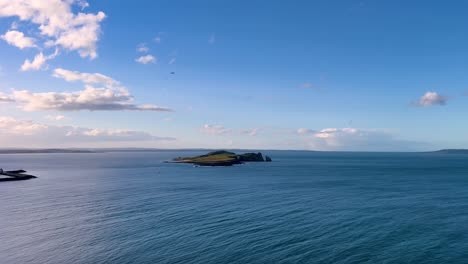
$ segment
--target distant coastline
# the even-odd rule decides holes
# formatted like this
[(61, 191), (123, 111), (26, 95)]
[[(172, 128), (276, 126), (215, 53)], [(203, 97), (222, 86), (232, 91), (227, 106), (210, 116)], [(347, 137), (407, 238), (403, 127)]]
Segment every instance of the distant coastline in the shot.
[(433, 153), (448, 154), (468, 154), (468, 149), (441, 149), (443, 150), (432, 151), (429, 153)]
[(63, 154), (68, 153), (96, 153), (95, 151), (87, 150), (64, 149), (0, 149), (0, 154), (46, 154), (59, 153)]
[[(162, 152), (185, 151), (191, 151), (195, 152), (212, 151), (216, 149), (196, 148), (166, 149), (150, 148), (45, 148), (41, 149), (13, 148), (5, 148), (0, 150), (0, 154), (55, 154), (92, 153), (99, 153), (122, 152)], [(405, 151), (401, 153), (425, 153), (432, 154), (430, 153), (439, 154), (468, 154), (468, 149), (439, 149), (441, 150), (429, 151), (413, 151), (411, 152)], [(328, 151), (306, 150), (285, 150), (265, 149), (261, 149), (261, 151), (285, 151), (308, 152), (376, 152), (374, 151)], [(252, 149), (228, 149), (231, 151), (244, 151), (242, 152), (255, 151)], [(394, 151), (380, 151), (383, 153), (392, 152), (396, 152)]]

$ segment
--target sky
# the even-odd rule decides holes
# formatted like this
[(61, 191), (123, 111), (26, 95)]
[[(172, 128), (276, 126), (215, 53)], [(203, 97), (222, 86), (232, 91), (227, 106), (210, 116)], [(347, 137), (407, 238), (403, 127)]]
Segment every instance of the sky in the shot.
[(0, 148), (135, 147), (157, 148), (282, 149), (348, 151), (416, 151), (446, 148), (468, 148), (468, 123), (464, 122), (468, 111), (468, 6), (467, 1), (326, 1), (199, 0), (195, 1), (165, 0), (144, 1), (50, 0), (0, 0)]

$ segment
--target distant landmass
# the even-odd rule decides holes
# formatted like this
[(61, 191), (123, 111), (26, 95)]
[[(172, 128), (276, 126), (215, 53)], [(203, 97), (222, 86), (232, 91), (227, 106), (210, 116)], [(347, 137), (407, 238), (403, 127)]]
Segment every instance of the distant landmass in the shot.
[[(37, 149), (15, 148), (4, 148), (0, 150), (0, 154), (52, 154), (57, 153), (61, 154), (74, 153), (99, 153), (122, 152), (163, 152), (186, 151), (212, 151), (207, 154), (199, 156), (186, 158), (186, 159), (207, 158), (206, 156), (213, 156), (211, 158), (221, 158), (231, 162), (233, 156), (238, 156), (239, 162), (248, 161), (252, 162), (257, 161), (268, 161), (269, 157), (267, 156), (263, 157), (262, 153), (255, 153), (251, 152), (239, 155), (232, 151), (250, 151), (247, 149), (239, 149), (227, 151), (224, 150), (220, 151), (215, 151), (208, 149), (199, 149), (195, 148), (191, 149), (169, 149), (147, 148), (70, 148), (66, 149), (54, 148)], [(468, 149), (441, 149), (441, 150), (422, 152), (423, 153), (458, 154), (468, 154)], [(292, 150), (290, 151), (305, 152), (319, 152), (321, 151), (299, 150)], [(216, 157), (215, 155), (221, 155)]]
[(434, 153), (449, 154), (468, 154), (468, 149), (443, 149), (441, 150), (433, 151), (430, 153)]
[(88, 150), (72, 149), (0, 149), (0, 154), (36, 154), (57, 153), (95, 153), (95, 151)]
[(268, 156), (263, 157), (263, 153), (252, 153), (236, 154), (236, 153), (223, 150), (210, 152), (204, 155), (197, 156), (191, 157), (180, 157), (176, 158), (171, 162), (180, 163), (189, 163), (201, 166), (231, 166), (237, 164), (241, 164), (245, 162), (272, 162), (271, 158)]

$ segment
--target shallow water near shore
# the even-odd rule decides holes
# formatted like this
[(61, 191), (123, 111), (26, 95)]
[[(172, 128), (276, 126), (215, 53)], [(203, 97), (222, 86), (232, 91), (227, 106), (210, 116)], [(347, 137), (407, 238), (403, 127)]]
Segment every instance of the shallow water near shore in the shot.
[(408, 153), (327, 153), (284, 151), (264, 151), (273, 158), (273, 163), (252, 163), (230, 167), (194, 167), (188, 164), (162, 163), (172, 157), (198, 155), (204, 152), (162, 151), (147, 153), (48, 154), (0, 155), (0, 165), (5, 169), (24, 169), (40, 178), (24, 181), (0, 183), (0, 263), (17, 263), (468, 263), (468, 155)]

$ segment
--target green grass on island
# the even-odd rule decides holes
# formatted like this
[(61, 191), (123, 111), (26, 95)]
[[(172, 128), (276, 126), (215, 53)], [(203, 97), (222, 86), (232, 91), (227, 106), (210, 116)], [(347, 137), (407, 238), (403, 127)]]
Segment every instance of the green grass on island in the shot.
[(175, 162), (184, 163), (191, 163), (196, 165), (205, 166), (230, 166), (236, 164), (241, 164), (245, 162), (265, 162), (271, 161), (271, 158), (267, 156), (263, 157), (262, 153), (250, 153), (238, 154), (231, 152), (222, 150), (208, 153), (207, 154), (193, 157), (181, 157), (174, 159)]

